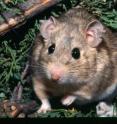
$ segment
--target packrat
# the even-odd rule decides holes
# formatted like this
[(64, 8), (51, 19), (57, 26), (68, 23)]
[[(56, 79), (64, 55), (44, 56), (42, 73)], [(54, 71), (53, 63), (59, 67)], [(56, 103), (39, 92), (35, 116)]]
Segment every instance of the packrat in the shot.
[[(101, 101), (107, 106), (108, 106), (107, 102), (112, 100), (117, 94), (117, 39), (110, 30), (91, 14), (87, 12), (84, 8), (75, 7), (70, 10), (58, 18), (51, 17), (47, 20), (41, 20), (40, 32), (37, 36), (35, 40), (31, 55), (30, 65), (31, 69), (31, 73), (33, 84), (34, 90), (38, 98), (41, 100), (42, 104), (38, 111), (39, 112), (46, 112), (52, 109), (48, 99), (50, 95), (59, 96), (63, 96), (62, 101), (61, 99), (62, 104), (67, 106), (72, 104), (75, 100), (78, 104), (84, 104), (97, 101)], [(100, 115), (105, 112), (106, 110), (102, 113), (98, 104), (97, 108)]]

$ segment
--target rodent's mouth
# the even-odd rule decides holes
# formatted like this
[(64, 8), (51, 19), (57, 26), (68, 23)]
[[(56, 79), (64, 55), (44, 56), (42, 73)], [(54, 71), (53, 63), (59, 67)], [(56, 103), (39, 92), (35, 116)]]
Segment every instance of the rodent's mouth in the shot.
[(50, 73), (47, 73), (46, 77), (48, 81), (49, 79), (49, 82), (60, 84), (66, 84), (73, 83), (77, 83), (79, 78), (78, 77), (78, 76), (73, 75), (69, 74), (65, 74), (58, 78), (53, 78)]
[(60, 78), (61, 79), (56, 80), (52, 79), (50, 79), (50, 82), (54, 84), (65, 84), (66, 82), (66, 81)]
[(62, 77), (57, 80), (55, 80), (51, 79), (52, 82), (54, 83), (61, 84), (65, 84), (72, 83), (76, 82), (75, 78), (71, 78), (66, 76), (64, 76)]

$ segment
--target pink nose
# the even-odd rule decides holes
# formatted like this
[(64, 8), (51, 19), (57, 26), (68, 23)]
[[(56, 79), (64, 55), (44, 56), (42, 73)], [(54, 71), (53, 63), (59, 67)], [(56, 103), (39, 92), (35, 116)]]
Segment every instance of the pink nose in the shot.
[(56, 68), (54, 69), (52, 69), (51, 72), (51, 78), (54, 80), (59, 80), (63, 73), (62, 69)]
[(59, 80), (60, 76), (59, 74), (52, 74), (52, 79), (55, 80)]

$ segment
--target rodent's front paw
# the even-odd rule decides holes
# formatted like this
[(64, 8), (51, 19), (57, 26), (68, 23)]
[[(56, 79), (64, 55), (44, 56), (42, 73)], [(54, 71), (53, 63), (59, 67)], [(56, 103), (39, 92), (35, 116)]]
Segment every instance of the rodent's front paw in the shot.
[(65, 97), (61, 100), (61, 101), (63, 105), (69, 106), (70, 105), (75, 101), (76, 97), (74, 96), (67, 96)]
[(96, 111), (98, 116), (101, 117), (111, 117), (116, 115), (116, 111), (115, 113), (113, 105), (109, 105), (104, 102), (100, 102), (96, 107)]
[(37, 113), (46, 113), (47, 111), (51, 111), (51, 106), (50, 105), (42, 104), (40, 108), (38, 109)]

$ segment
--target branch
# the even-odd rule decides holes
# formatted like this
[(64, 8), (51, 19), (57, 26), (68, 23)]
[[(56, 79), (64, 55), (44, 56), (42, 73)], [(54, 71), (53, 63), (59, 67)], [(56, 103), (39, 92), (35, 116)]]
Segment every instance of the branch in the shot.
[[(1, 13), (0, 14), (0, 36), (4, 34), (10, 30), (14, 28), (16, 28), (24, 24), (24, 22), (25, 24), (27, 20), (37, 14), (43, 11), (49, 7), (50, 7), (61, 1), (62, 0), (27, 0), (26, 2), (19, 4), (18, 4), (13, 8), (12, 8), (11, 12), (9, 11)], [(17, 11), (15, 10), (19, 10), (19, 14), (15, 12)]]

